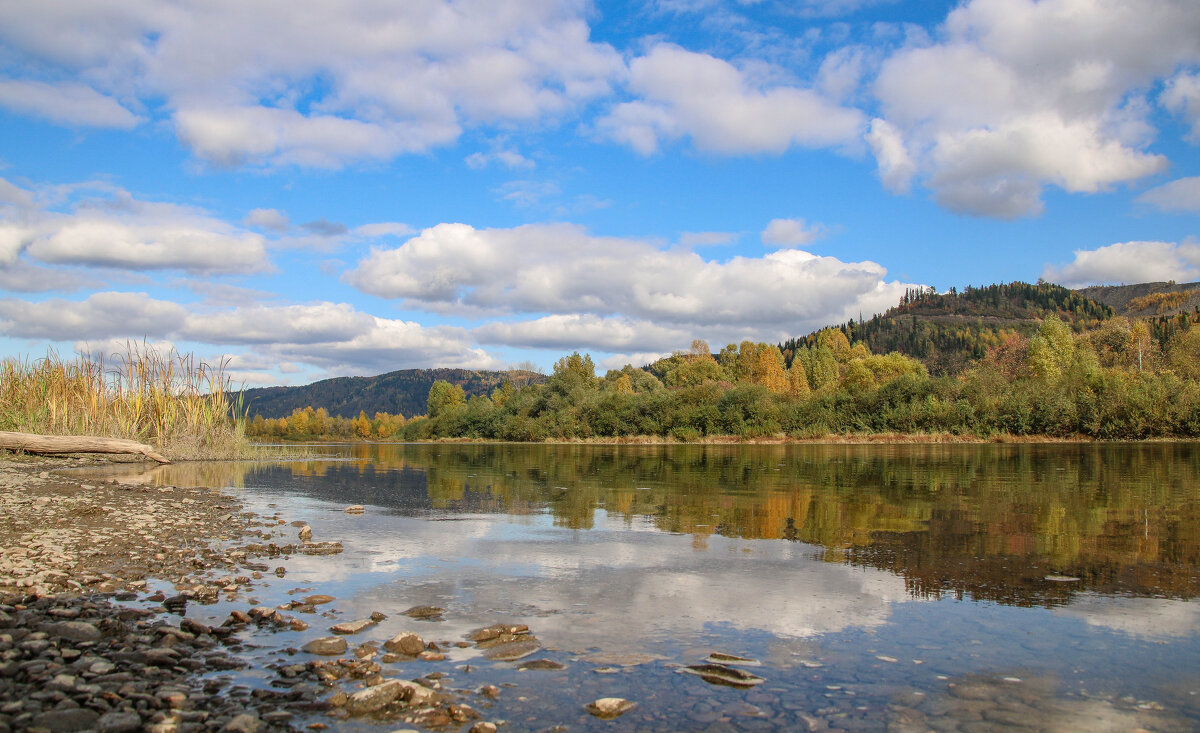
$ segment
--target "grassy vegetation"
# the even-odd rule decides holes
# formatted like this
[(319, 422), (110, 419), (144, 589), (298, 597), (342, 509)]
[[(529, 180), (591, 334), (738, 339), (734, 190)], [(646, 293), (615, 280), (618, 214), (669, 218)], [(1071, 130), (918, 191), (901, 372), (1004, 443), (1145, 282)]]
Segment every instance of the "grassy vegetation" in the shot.
[(236, 398), (230, 398), (230, 384), (223, 363), (212, 365), (172, 350), (164, 354), (145, 345), (128, 344), (125, 352), (108, 357), (80, 356), (69, 362), (52, 351), (36, 361), (9, 359), (0, 362), (0, 430), (56, 435), (85, 435), (129, 439), (149, 444), (173, 460), (247, 457), (252, 449), (245, 436), (245, 420)]

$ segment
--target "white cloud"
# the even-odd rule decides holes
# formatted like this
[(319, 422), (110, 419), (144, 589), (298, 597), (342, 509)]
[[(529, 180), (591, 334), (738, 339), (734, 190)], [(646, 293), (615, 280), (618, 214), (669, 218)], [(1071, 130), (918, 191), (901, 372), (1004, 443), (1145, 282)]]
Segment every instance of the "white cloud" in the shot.
[(0, 80), (0, 105), (21, 113), (30, 114), (58, 123), (125, 129), (133, 128), (140, 122), (139, 118), (112, 98), (99, 93), (87, 85), (74, 82), (63, 82), (51, 84), (34, 81)]
[(480, 343), (565, 351), (584, 350), (597, 350), (609, 352), (657, 349), (666, 344), (678, 344), (681, 348), (694, 337), (684, 329), (659, 326), (653, 323), (622, 318), (604, 318), (591, 315), (572, 314), (568, 315), (552, 315), (528, 321), (508, 322), (493, 322), (473, 330), (472, 335)]
[(494, 163), (514, 170), (519, 169), (531, 169), (537, 166), (535, 162), (514, 151), (506, 150), (501, 150), (488, 153), (475, 152), (466, 157), (465, 161), (471, 169), (483, 169)]
[(809, 224), (802, 218), (795, 219), (772, 219), (762, 233), (761, 237), (764, 244), (775, 247), (800, 247), (810, 244), (825, 235), (825, 228), (819, 224)]
[(339, 374), (375, 374), (396, 369), (438, 366), (472, 368), (503, 368), (502, 362), (471, 343), (465, 329), (449, 327), (425, 327), (413, 322), (380, 318), (357, 311), (349, 304), (328, 302), (288, 306), (253, 306), (228, 309), (187, 307), (140, 293), (100, 292), (80, 301), (53, 299), (36, 303), (15, 299), (0, 299), (0, 334), (11, 337), (105, 345), (130, 341), (176, 341), (220, 345), (238, 344), (252, 351), (238, 362), (241, 372), (252, 372), (254, 363), (269, 371), (280, 363), (301, 363)]
[[(0, 7), (0, 42), (24, 77), (10, 83), (43, 86), (36, 111), (79, 124), (129, 125), (131, 116), (110, 98), (134, 98), (157, 105), (172, 118), (178, 135), (198, 157), (218, 165), (267, 164), (336, 167), (355, 160), (383, 159), (452, 142), (466, 125), (550, 122), (590, 99), (610, 93), (610, 83), (625, 71), (620, 57), (609, 45), (590, 42), (586, 2), (443, 0), (317, 4), (298, 11), (264, 0), (235, 3), (168, 3), (161, 0), (128, 0), (116, 3), (73, 2)], [(50, 86), (49, 82), (64, 76), (89, 80), (90, 91)]]
[(1151, 204), (1166, 212), (1200, 212), (1200, 177), (1189, 177), (1175, 180), (1149, 190), (1138, 197), (1139, 202)]
[[(400, 299), (404, 306), (467, 314), (502, 314), (521, 313), (616, 317), (696, 334), (734, 330), (756, 333), (762, 338), (780, 338), (863, 314), (879, 313), (898, 302), (906, 285), (884, 280), (886, 270), (874, 262), (848, 263), (794, 249), (775, 251), (758, 258), (735, 257), (725, 262), (712, 262), (684, 249), (664, 250), (644, 241), (590, 235), (578, 226), (564, 224), (530, 225), (508, 229), (476, 229), (466, 224), (440, 224), (394, 248), (374, 248), (345, 279), (368, 294)], [(678, 339), (660, 345), (665, 350), (679, 347)]]
[(1095, 284), (1126, 284), (1169, 281), (1187, 282), (1200, 279), (1200, 245), (1192, 242), (1179, 243), (1155, 241), (1133, 241), (1109, 245), (1093, 250), (1075, 250), (1073, 262), (1060, 266), (1046, 265), (1042, 278), (1069, 287), (1082, 287)]
[(207, 224), (185, 217), (192, 220), (143, 222), (122, 217), (75, 215), (51, 223), (27, 249), (29, 256), (47, 263), (72, 264), (140, 270), (179, 269), (198, 274), (258, 272), (266, 267), (264, 240), (258, 235), (233, 231), (222, 223), (211, 220)]
[(1180, 116), (1193, 127), (1188, 138), (1195, 142), (1200, 143), (1200, 73), (1180, 72), (1168, 82), (1160, 98), (1160, 102), (1170, 111)]
[(767, 85), (722, 59), (661, 43), (644, 56), (631, 61), (629, 88), (639, 99), (618, 105), (597, 124), (602, 133), (642, 154), (654, 153), (662, 142), (688, 136), (698, 149), (726, 154), (780, 153), (793, 146), (816, 148), (848, 145), (860, 136), (864, 117), (859, 111), (843, 107), (814, 90), (797, 86)]
[(916, 165), (909, 153), (902, 135), (896, 128), (885, 120), (877, 118), (871, 122), (866, 138), (877, 162), (879, 176), (885, 187), (894, 193), (904, 194), (909, 192), (913, 178), (916, 173)]
[[(883, 112), (867, 137), (879, 163), (881, 178), (890, 189), (903, 192), (914, 175), (922, 175), (943, 206), (964, 213), (1011, 218), (1039, 213), (1043, 187), (1051, 184), (1069, 192), (1093, 193), (1164, 170), (1166, 158), (1144, 151), (1153, 136), (1144, 95), (1154, 81), (1172, 74), (1179, 65), (1200, 61), (1200, 17), (1190, 1), (1156, 0), (1135, 4), (1089, 0), (971, 0), (949, 13), (937, 43), (906, 46), (883, 63), (873, 87)], [(1173, 104), (1168, 92), (1163, 104)]]
[(143, 293), (102, 292), (93, 294), (81, 302), (52, 299), (35, 303), (16, 299), (0, 299), (0, 332), (9, 337), (44, 339), (52, 341), (100, 341), (111, 338), (124, 339), (161, 338), (179, 328), (185, 321), (187, 310), (177, 303), (156, 300)]
[[(128, 192), (106, 184), (77, 184), (27, 192), (0, 178), (0, 197), (0, 265), (13, 264), (20, 253), (45, 263), (140, 270), (176, 269), (196, 274), (243, 273), (263, 271), (268, 268), (264, 237), (232, 226), (197, 209), (179, 205), (135, 199)], [(40, 201), (59, 202), (66, 198), (66, 212), (46, 208)]]
[(283, 212), (276, 209), (257, 208), (250, 211), (244, 219), (243, 224), (247, 226), (265, 229), (282, 234), (290, 229), (290, 221), (288, 216)]

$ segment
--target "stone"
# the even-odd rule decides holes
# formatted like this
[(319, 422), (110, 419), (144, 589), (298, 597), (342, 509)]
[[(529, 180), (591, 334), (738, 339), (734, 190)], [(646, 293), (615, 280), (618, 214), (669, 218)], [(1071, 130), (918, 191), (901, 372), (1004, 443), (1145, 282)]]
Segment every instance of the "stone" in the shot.
[(309, 555), (324, 555), (337, 554), (343, 552), (343, 545), (339, 542), (306, 542), (300, 546), (299, 550), (303, 553)]
[(498, 729), (497, 725), (490, 722), (481, 721), (476, 723), (469, 729), (468, 733), (497, 733)]
[(335, 636), (331, 637), (324, 637), (313, 640), (302, 646), (301, 650), (308, 653), (329, 656), (338, 655), (346, 652), (348, 648), (348, 644), (344, 638)]
[(530, 655), (541, 649), (541, 643), (532, 637), (510, 642), (488, 648), (482, 653), (485, 658), (495, 661), (514, 661)]
[(33, 728), (47, 728), (53, 733), (90, 730), (95, 728), (100, 716), (97, 712), (86, 708), (73, 708), (53, 710), (36, 715), (33, 719)]
[(244, 713), (235, 716), (221, 729), (227, 733), (257, 733), (264, 725), (260, 719), (252, 714)]
[(552, 671), (565, 669), (563, 664), (547, 659), (539, 659), (526, 662), (519, 665), (518, 669), (522, 671), (528, 670), (543, 671)]
[(384, 643), (383, 647), (386, 651), (398, 654), (403, 654), (409, 656), (416, 656), (425, 651), (425, 642), (417, 634), (410, 632), (401, 632)]
[(441, 617), (445, 609), (434, 606), (414, 606), (402, 612), (405, 615), (417, 619), (433, 619)]
[(142, 722), (140, 716), (132, 712), (108, 712), (100, 716), (95, 728), (101, 733), (133, 733), (141, 728)]
[(625, 699), (613, 697), (607, 698), (600, 698), (585, 706), (588, 712), (594, 716), (601, 719), (614, 719), (634, 708), (637, 704)]
[(422, 652), (418, 655), (418, 659), (422, 661), (431, 662), (443, 661), (445, 659), (445, 655), (439, 652), (428, 650)]
[(342, 635), (351, 635), (360, 633), (376, 625), (378, 623), (370, 619), (361, 619), (356, 621), (341, 622), (330, 627), (330, 631), (335, 634)]
[(352, 694), (347, 699), (345, 706), (346, 710), (352, 715), (361, 715), (381, 709), (404, 694), (404, 687), (398, 680), (389, 680)]
[(303, 599), (305, 605), (319, 605), (329, 603), (335, 600), (334, 596), (326, 595), (322, 595), (318, 594), (309, 596)]
[(437, 692), (422, 685), (405, 680), (394, 680), (404, 687), (404, 700), (414, 707), (421, 706), (435, 705), (439, 703), (441, 699)]
[(66, 621), (45, 626), (44, 630), (51, 636), (77, 642), (99, 641), (102, 637), (100, 630), (95, 625), (81, 621)]
[(363, 514), (365, 510), (364, 506), (360, 505), (352, 505), (345, 508), (344, 512), (348, 514)]
[(699, 676), (708, 683), (737, 687), (749, 687), (764, 683), (764, 678), (736, 668), (718, 664), (704, 664), (702, 665), (693, 665), (681, 668), (677, 671), (682, 673), (691, 674)]
[(735, 666), (761, 666), (761, 662), (754, 659), (721, 652), (713, 652), (704, 660), (709, 663)]
[(298, 536), (301, 541), (308, 541), (312, 539), (312, 530), (310, 526), (306, 525), (299, 530)]

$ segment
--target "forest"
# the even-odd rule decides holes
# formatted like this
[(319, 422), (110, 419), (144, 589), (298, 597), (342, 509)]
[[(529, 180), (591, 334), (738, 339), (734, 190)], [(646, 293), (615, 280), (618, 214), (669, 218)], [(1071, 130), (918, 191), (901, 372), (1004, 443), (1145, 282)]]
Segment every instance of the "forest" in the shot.
[[(984, 439), (1011, 436), (1112, 439), (1200, 438), (1200, 311), (1138, 319), (1114, 316), (1112, 309), (1057, 286), (1016, 283), (945, 294), (914, 290), (884, 316), (830, 328), (781, 344), (746, 342), (727, 345), (714, 354), (704, 340), (640, 369), (630, 365), (598, 375), (590, 355), (575, 353), (559, 358), (546, 382), (518, 387), (504, 381), (489, 394), (466, 395), (462, 387), (439, 379), (429, 389), (424, 415), (408, 418), (382, 413), (354, 418), (330, 417), (326, 410), (295, 409), (290, 417), (251, 420), (247, 434), (257, 438), (468, 439), (523, 441), (653, 438), (692, 442), (713, 439), (814, 439), (832, 435), (887, 434), (969, 436)], [(932, 327), (914, 317), (922, 312), (965, 316), (969, 320)], [(961, 362), (954, 371), (938, 373), (928, 365)]]

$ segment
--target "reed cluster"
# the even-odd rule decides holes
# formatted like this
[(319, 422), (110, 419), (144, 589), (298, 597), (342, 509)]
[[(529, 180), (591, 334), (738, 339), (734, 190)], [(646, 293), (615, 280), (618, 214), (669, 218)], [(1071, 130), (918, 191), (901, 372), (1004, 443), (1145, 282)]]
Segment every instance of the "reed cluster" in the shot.
[(52, 351), (38, 360), (6, 359), (0, 362), (0, 430), (56, 435), (86, 435), (129, 439), (150, 444), (172, 459), (232, 458), (246, 456), (250, 447), (245, 435), (245, 416), (238, 397), (232, 397), (224, 363), (210, 364), (173, 350), (164, 353), (143, 344), (130, 343), (123, 352), (108, 356), (82, 355), (68, 361)]

